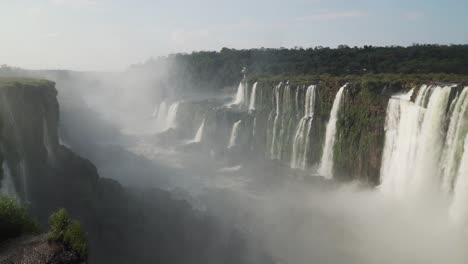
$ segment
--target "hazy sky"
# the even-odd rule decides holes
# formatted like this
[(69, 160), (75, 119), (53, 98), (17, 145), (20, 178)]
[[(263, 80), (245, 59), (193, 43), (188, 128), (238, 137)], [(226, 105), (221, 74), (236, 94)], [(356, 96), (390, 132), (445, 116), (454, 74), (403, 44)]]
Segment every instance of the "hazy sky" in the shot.
[(271, 0), (242, 0), (232, 1), (210, 0), (21, 0), (0, 0), (0, 63), (29, 68), (63, 68), (79, 70), (122, 70), (130, 64), (144, 61), (148, 58), (175, 52), (187, 52), (195, 50), (218, 50), (223, 47), (240, 48), (265, 47), (293, 47), (336, 46), (340, 44), (357, 45), (409, 45), (413, 43), (426, 43), (455, 44), (468, 43), (468, 0), (291, 0), (287, 1)]

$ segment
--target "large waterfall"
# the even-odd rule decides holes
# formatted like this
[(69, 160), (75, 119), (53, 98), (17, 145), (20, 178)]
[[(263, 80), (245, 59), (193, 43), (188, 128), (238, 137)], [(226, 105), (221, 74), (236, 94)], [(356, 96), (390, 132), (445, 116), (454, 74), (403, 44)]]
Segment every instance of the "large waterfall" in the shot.
[(256, 96), (256, 94), (258, 82), (255, 82), (252, 88), (249, 105), (249, 111), (251, 111), (255, 110)]
[(332, 178), (333, 174), (333, 150), (335, 142), (336, 130), (336, 124), (340, 107), (342, 101), (343, 93), (347, 85), (346, 84), (340, 88), (337, 93), (334, 100), (330, 114), (330, 117), (326, 129), (325, 143), (324, 145), (323, 152), (318, 173), (328, 179)]
[(230, 137), (229, 141), (228, 146), (229, 149), (237, 145), (237, 140), (240, 128), (240, 123), (241, 125), (242, 120), (240, 120), (234, 123), (232, 128)]
[(304, 115), (299, 122), (296, 131), (293, 142), (292, 150), (291, 163), (291, 168), (300, 168), (305, 169), (307, 165), (307, 153), (309, 148), (310, 142), (310, 133), (314, 116), (315, 105), (316, 97), (316, 85), (312, 85), (307, 88), (305, 99)]
[(458, 92), (454, 86), (430, 86), (422, 85), (419, 90), (414, 103), (401, 97), (391, 98), (388, 105), (385, 131), (386, 135), (381, 171), (381, 183), (380, 188), (383, 192), (401, 199), (424, 199), (438, 197), (446, 197), (450, 203), (450, 215), (458, 222), (466, 222), (468, 215), (467, 205), (468, 199), (468, 171), (467, 167), (468, 161), (467, 141), (468, 123), (468, 88), (466, 87), (450, 102), (452, 92)]

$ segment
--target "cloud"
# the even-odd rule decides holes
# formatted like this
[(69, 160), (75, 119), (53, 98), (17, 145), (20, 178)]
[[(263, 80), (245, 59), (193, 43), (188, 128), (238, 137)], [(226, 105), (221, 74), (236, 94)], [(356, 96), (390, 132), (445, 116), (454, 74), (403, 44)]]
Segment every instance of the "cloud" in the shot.
[(338, 20), (351, 19), (355, 19), (360, 18), (365, 16), (365, 13), (361, 11), (357, 10), (350, 10), (346, 11), (341, 11), (337, 12), (331, 11), (325, 11), (317, 12), (317, 13), (306, 16), (300, 17), (295, 20), (303, 22), (318, 21), (327, 21)]

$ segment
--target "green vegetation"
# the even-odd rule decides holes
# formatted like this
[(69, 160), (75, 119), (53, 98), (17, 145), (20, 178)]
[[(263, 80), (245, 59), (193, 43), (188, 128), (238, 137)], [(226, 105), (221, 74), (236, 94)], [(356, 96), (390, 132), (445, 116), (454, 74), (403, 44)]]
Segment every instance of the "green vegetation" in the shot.
[(52, 241), (62, 242), (66, 246), (77, 254), (80, 258), (85, 259), (87, 258), (88, 250), (88, 246), (86, 238), (84, 233), (79, 222), (71, 220), (66, 210), (62, 208), (57, 211), (50, 216), (51, 231), (48, 238)]
[(416, 75), (435, 74), (429, 78), (439, 81), (448, 80), (453, 81), (452, 75), (468, 75), (468, 45), (415, 45), (408, 47), (375, 47), (371, 46), (357, 47), (350, 47), (342, 45), (335, 49), (325, 47), (286, 49), (259, 49), (239, 50), (224, 48), (218, 52), (205, 51), (188, 54), (176, 54), (151, 60), (141, 65), (132, 66), (134, 70), (143, 69), (149, 69), (159, 73), (166, 69), (168, 73), (168, 83), (180, 89), (192, 89), (213, 90), (236, 84), (242, 77), (240, 71), (243, 66), (247, 67), (249, 76), (295, 76), (328, 74), (338, 76), (360, 76), (370, 74), (383, 74), (381, 73), (400, 75), (412, 74)]
[(54, 86), (53, 82), (45, 80), (29, 78), (23, 78), (5, 77), (1, 77), (0, 80), (0, 88), (7, 87), (25, 86), (32, 87), (47, 87)]
[(21, 206), (14, 200), (8, 197), (0, 195), (0, 243), (8, 239), (20, 236), (22, 235), (35, 233), (39, 230), (37, 226), (30, 216), (26, 208)]

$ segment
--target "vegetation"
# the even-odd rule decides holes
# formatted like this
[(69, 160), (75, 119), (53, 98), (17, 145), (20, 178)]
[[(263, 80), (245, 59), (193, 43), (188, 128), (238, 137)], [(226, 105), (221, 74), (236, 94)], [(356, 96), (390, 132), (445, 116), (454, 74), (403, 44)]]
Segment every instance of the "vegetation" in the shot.
[(21, 206), (14, 200), (8, 197), (4, 196), (0, 196), (0, 243), (8, 239), (16, 237), (27, 234), (31, 234), (37, 232), (38, 228), (35, 222), (33, 221), (25, 207)]
[(71, 220), (66, 210), (62, 208), (57, 211), (50, 216), (51, 231), (49, 235), (49, 239), (53, 241), (62, 242), (66, 246), (77, 254), (81, 259), (86, 259), (88, 254), (88, 246), (86, 238), (84, 233), (79, 222)]
[(326, 47), (285, 49), (259, 49), (239, 50), (224, 48), (218, 52), (211, 52), (205, 51), (188, 54), (176, 54), (151, 60), (141, 65), (136, 65), (132, 69), (152, 69), (157, 72), (168, 71), (168, 83), (181, 89), (194, 88), (210, 90), (217, 89), (236, 84), (242, 76), (240, 72), (241, 68), (246, 66), (249, 76), (287, 76), (320, 75), (327, 74), (339, 76), (351, 75), (358, 76), (370, 74), (412, 74), (416, 75), (435, 74), (434, 78), (440, 81), (440, 77), (446, 78), (453, 74), (468, 75), (468, 45), (415, 45), (408, 47), (393, 46), (389, 47), (375, 47), (371, 46), (357, 47), (350, 47), (342, 45), (335, 49)]

